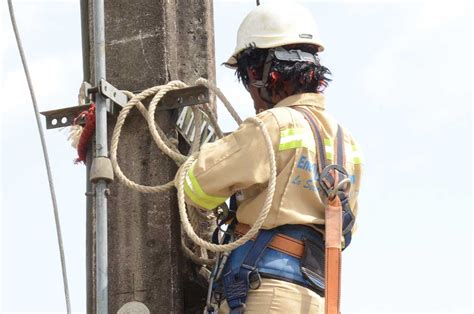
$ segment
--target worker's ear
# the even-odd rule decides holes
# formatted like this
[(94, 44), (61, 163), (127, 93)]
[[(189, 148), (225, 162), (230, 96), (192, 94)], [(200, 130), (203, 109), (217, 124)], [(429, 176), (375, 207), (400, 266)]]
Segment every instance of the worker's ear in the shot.
[(253, 68), (248, 67), (247, 69), (247, 73), (251, 81), (252, 80), (258, 80), (259, 78), (257, 76), (257, 71)]

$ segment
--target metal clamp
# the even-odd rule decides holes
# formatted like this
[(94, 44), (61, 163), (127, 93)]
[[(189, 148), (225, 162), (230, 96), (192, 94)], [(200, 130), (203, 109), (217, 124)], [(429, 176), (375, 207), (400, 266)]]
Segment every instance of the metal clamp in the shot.
[(115, 103), (123, 107), (127, 104), (128, 100), (128, 97), (122, 92), (104, 79), (101, 79), (99, 83), (99, 91), (102, 95), (111, 100)]

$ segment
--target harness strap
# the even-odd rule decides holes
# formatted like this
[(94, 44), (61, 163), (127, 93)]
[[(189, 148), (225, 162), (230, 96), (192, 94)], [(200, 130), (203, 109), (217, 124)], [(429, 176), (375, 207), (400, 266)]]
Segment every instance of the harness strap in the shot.
[[(325, 314), (340, 314), (340, 289), (341, 267), (341, 239), (343, 239), (343, 229), (347, 232), (348, 238), (344, 237), (344, 240), (350, 243), (350, 233), (351, 228), (347, 228), (353, 225), (353, 216), (349, 206), (348, 198), (344, 192), (340, 192), (330, 198), (328, 194), (327, 204), (325, 210)], [(338, 172), (335, 167), (328, 172), (332, 175), (322, 177), (323, 172), (327, 165), (326, 156), (320, 130), (317, 122), (312, 114), (309, 110), (302, 107), (293, 107), (298, 111), (302, 113), (310, 125), (314, 135), (318, 149), (319, 171), (320, 180), (325, 180), (326, 185), (334, 189), (343, 178), (344, 173)], [(344, 144), (344, 137), (342, 127), (338, 126), (336, 138), (335, 157), (335, 163), (343, 169), (345, 163)], [(349, 213), (349, 216), (345, 215), (343, 220), (343, 211)]]
[(335, 155), (336, 155), (336, 163), (341, 166), (344, 167), (345, 163), (345, 159), (344, 142), (344, 137), (342, 129), (339, 124), (338, 126), (336, 138), (336, 145), (337, 143)]
[[(332, 199), (328, 199), (328, 203), (325, 212), (325, 222), (326, 226), (325, 233), (326, 272), (325, 303), (325, 312), (328, 314), (340, 314), (340, 308), (341, 273), (341, 241), (343, 234), (343, 209), (341, 195), (348, 204), (348, 198), (343, 192), (338, 194)], [(344, 167), (345, 162), (344, 145), (344, 139), (342, 129), (338, 124), (336, 144), (337, 144), (335, 153), (337, 165)], [(334, 171), (336, 184), (342, 180), (339, 172)]]
[[(301, 259), (304, 253), (304, 242), (300, 240), (291, 237), (282, 233), (276, 233), (272, 240), (268, 245), (269, 248), (273, 249), (291, 256)], [(236, 235), (241, 236), (245, 234), (250, 230), (250, 226), (246, 224), (238, 223), (235, 227), (234, 231)], [(255, 240), (255, 236), (252, 240)]]
[(339, 197), (337, 196), (328, 202), (325, 212), (325, 281), (325, 314), (339, 314), (340, 298), (341, 257), (342, 220), (342, 206)]
[(257, 264), (263, 255), (265, 249), (271, 242), (276, 232), (275, 230), (265, 230), (261, 229), (257, 237), (252, 246), (248, 251), (241, 265), (236, 269), (231, 269), (223, 276), (225, 294), (228, 305), (231, 310), (230, 313), (233, 314), (244, 313), (245, 305), (250, 286), (253, 282), (258, 280), (256, 289), (260, 284), (260, 276), (257, 269)]
[[(349, 245), (351, 241), (352, 236), (352, 232), (351, 232), (355, 222), (355, 217), (350, 207), (348, 194), (342, 192), (338, 194), (342, 208), (342, 233), (344, 240), (344, 244), (342, 248), (343, 249)], [(337, 142), (336, 151), (336, 161), (338, 166), (344, 167), (345, 163), (345, 156), (346, 158), (344, 147), (344, 137), (342, 129), (339, 125), (338, 127), (336, 144)]]
[(303, 114), (308, 123), (309, 123), (314, 135), (317, 149), (316, 150), (316, 154), (318, 161), (318, 176), (320, 176), (327, 164), (326, 152), (324, 142), (318, 125), (312, 116), (312, 113), (307, 109), (303, 107), (295, 106), (294, 109)]

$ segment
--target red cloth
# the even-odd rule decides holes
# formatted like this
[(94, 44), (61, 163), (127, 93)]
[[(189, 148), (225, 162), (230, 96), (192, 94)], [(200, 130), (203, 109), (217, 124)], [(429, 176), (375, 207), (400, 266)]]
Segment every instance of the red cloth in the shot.
[(75, 120), (75, 121), (79, 118), (85, 118), (86, 122), (80, 137), (80, 139), (77, 147), (78, 157), (75, 161), (76, 164), (81, 162), (85, 163), (87, 155), (88, 145), (93, 136), (95, 132), (96, 123), (95, 116), (95, 105), (96, 104), (92, 103), (87, 111), (82, 112)]

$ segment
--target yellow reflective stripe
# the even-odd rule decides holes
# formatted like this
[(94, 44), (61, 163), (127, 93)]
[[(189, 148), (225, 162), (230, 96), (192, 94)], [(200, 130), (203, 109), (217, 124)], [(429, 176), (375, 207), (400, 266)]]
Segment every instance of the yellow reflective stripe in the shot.
[(290, 129), (285, 129), (280, 132), (280, 136), (279, 151), (291, 149), (304, 147), (314, 151), (314, 141), (308, 132), (305, 132), (305, 129), (299, 128), (288, 128)]
[(326, 158), (330, 160), (334, 159), (333, 158), (334, 152), (334, 143), (333, 139), (327, 138), (325, 138), (324, 141), (325, 148), (326, 154)]
[(304, 129), (300, 128), (289, 128), (281, 131), (280, 134), (281, 138), (292, 135), (301, 134), (305, 133), (304, 132)]
[(194, 192), (191, 188), (187, 183), (185, 183), (184, 190), (186, 195), (196, 204), (200, 207), (207, 209), (212, 209), (215, 207), (211, 207), (211, 205), (198, 198)]
[(280, 144), (279, 147), (279, 151), (281, 151), (285, 150), (298, 148), (303, 147), (303, 143), (302, 140), (297, 140), (299, 141), (292, 141), (284, 144)]
[(362, 155), (360, 151), (357, 146), (358, 145), (353, 144), (352, 147), (352, 160), (354, 164), (361, 164), (362, 162)]
[(212, 209), (223, 203), (228, 198), (224, 197), (214, 196), (208, 194), (203, 191), (197, 180), (194, 175), (194, 164), (188, 171), (186, 175), (185, 184), (185, 192), (188, 197), (195, 203), (199, 206), (206, 209)]

